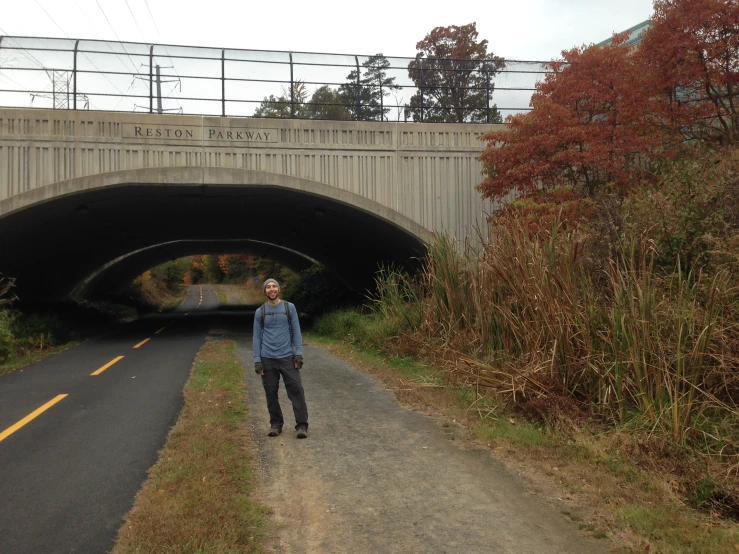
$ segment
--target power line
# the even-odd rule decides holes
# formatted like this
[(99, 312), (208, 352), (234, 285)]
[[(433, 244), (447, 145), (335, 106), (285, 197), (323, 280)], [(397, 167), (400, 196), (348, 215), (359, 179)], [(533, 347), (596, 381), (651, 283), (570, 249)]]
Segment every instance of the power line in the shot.
[[(83, 55), (90, 63), (119, 93), (124, 94), (120, 89), (105, 73), (101, 71), (87, 55), (83, 51), (82, 53)], [(52, 21), (62, 33), (68, 39), (72, 40), (64, 31), (61, 27), (55, 20), (43, 7), (38, 0), (35, 0), (37, 4)], [(46, 71), (47, 69), (45, 66), (36, 60), (40, 67)], [(134, 71), (136, 71), (135, 66), (134, 67)], [(91, 101), (89, 105), (92, 105)], [(24, 54), (26, 53), (22, 51)], [(125, 52), (125, 46), (124, 49)]]
[(131, 9), (128, 0), (125, 0), (127, 6), (129, 11), (130, 12), (135, 23), (144, 41), (148, 43), (148, 42), (141, 29), (132, 10)]
[(148, 4), (148, 0), (144, 0), (148, 11), (153, 22), (158, 35), (161, 39), (161, 34), (159, 30), (153, 15)]
[(63, 30), (50, 14), (46, 11), (44, 7), (40, 4), (38, 0), (35, 0), (37, 4), (52, 21), (62, 33), (65, 37), (69, 38), (69, 37)]
[[(36, 58), (31, 54), (24, 51), (25, 50), (20, 50), (21, 54), (31, 61), (36, 63), (39, 67), (44, 68), (44, 65)], [(8, 38), (7, 36), (8, 34), (4, 29), (0, 28), (0, 32), (1, 32)], [(16, 44), (17, 46), (17, 42), (16, 40)]]
[(128, 57), (134, 69), (134, 72), (140, 75), (139, 71), (137, 70), (136, 65), (130, 55), (127, 51), (124, 44), (118, 36), (115, 30), (103, 9), (98, 0), (95, 0), (99, 8), (107, 22), (124, 51)]
[[(166, 53), (171, 63), (173, 64), (172, 67), (178, 79), (180, 88), (180, 92), (182, 92), (182, 81), (172, 59), (171, 55), (169, 53), (166, 45), (163, 45)], [(161, 41), (162, 36), (159, 29), (152, 12), (148, 4), (148, 0), (144, 0), (146, 6), (150, 16), (158, 35)], [(167, 97), (168, 99), (172, 94), (176, 87), (173, 87)]]

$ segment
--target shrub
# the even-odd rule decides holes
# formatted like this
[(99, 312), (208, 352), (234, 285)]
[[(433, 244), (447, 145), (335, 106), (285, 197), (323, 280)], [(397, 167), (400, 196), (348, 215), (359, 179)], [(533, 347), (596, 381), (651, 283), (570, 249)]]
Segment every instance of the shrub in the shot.
[(4, 361), (14, 353), (14, 336), (12, 330), (12, 325), (16, 315), (15, 313), (7, 309), (0, 309), (0, 362)]
[(314, 265), (297, 275), (290, 271), (291, 275), (286, 275), (281, 271), (279, 275), (281, 285), (289, 296), (290, 301), (295, 303), (300, 311), (313, 316), (317, 316), (341, 306), (346, 305), (349, 296), (349, 292), (345, 284), (338, 279), (332, 272), (322, 265)]

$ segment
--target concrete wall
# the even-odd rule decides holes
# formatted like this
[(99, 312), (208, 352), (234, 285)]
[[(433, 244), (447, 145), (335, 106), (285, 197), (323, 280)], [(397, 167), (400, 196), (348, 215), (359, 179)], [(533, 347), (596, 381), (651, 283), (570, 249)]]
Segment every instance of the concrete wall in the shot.
[[(464, 124), (439, 124), (352, 122), (231, 118), (103, 112), (19, 109), (2, 108), (0, 112), (0, 201), (61, 181), (108, 172), (146, 168), (201, 167), (233, 168), (262, 171), (316, 181), (359, 195), (396, 211), (431, 231), (446, 231), (460, 239), (470, 234), (472, 226), (481, 223), (492, 206), (481, 198), (475, 187), (481, 180), (481, 164), (477, 159), (484, 145), (480, 137), (495, 126)], [(29, 198), (46, 196), (30, 194)]]

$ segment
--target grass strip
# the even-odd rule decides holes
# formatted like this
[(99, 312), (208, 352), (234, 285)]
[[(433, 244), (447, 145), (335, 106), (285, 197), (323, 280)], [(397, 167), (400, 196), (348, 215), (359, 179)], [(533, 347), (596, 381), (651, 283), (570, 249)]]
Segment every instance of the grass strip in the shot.
[(23, 356), (13, 356), (6, 360), (0, 364), (0, 376), (25, 367), (34, 363), (42, 360), (52, 355), (63, 351), (83, 343), (80, 339), (77, 341), (71, 341), (57, 346), (44, 348), (43, 350), (22, 355)]
[(227, 295), (223, 290), (220, 285), (212, 285), (217, 295), (218, 301), (221, 306), (226, 306), (229, 304)]
[(119, 533), (113, 554), (146, 553), (185, 553), (238, 554), (263, 552), (262, 542), (265, 532), (266, 509), (251, 501), (250, 494), (253, 484), (252, 462), (245, 419), (247, 410), (245, 390), (244, 367), (239, 363), (234, 341), (208, 341), (196, 356), (191, 375), (184, 389), (185, 405), (162, 450), (158, 461), (153, 467)]

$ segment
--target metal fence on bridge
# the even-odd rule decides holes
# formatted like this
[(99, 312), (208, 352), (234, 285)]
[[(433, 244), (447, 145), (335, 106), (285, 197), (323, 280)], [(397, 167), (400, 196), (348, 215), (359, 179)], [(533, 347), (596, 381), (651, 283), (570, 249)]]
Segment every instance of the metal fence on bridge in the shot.
[(527, 111), (536, 82), (546, 74), (546, 62), (493, 59), (482, 60), (420, 59), (378, 55), (366, 56), (339, 54), (230, 49), (90, 40), (0, 36), (0, 106), (226, 116), (403, 121), (426, 121), (495, 123), (512, 114)]

